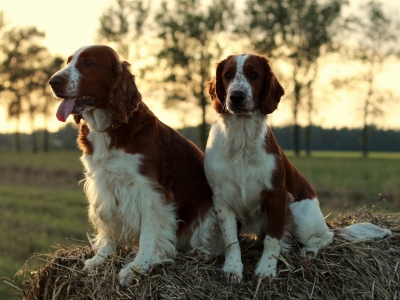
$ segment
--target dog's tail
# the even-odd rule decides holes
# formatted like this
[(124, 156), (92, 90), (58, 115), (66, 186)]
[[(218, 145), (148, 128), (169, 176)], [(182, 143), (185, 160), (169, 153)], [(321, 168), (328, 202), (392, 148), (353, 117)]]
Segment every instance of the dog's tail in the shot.
[(333, 229), (336, 235), (340, 236), (347, 240), (351, 241), (355, 241), (367, 239), (381, 239), (388, 236), (392, 236), (392, 232), (388, 229), (385, 229), (371, 223), (364, 222), (356, 224), (343, 228), (337, 228)]

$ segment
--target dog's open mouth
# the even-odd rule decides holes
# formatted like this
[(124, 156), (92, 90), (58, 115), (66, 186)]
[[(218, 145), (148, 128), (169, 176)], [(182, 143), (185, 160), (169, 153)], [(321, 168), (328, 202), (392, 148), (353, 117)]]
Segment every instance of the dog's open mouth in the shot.
[(83, 110), (81, 109), (85, 106), (91, 105), (95, 101), (95, 97), (91, 96), (83, 96), (81, 97), (73, 97), (69, 98), (67, 97), (63, 98), (63, 99), (57, 110), (56, 116), (59, 121), (65, 122), (68, 117), (71, 113), (74, 114), (78, 114)]

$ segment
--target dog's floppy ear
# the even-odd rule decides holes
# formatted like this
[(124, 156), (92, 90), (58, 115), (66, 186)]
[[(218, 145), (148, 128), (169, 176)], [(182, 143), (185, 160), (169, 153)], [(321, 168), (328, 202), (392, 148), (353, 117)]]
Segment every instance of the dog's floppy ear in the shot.
[(265, 69), (266, 79), (263, 87), (263, 91), (260, 95), (259, 104), (261, 113), (265, 115), (273, 112), (277, 108), (281, 98), (284, 94), (284, 90), (277, 79), (270, 66), (268, 60), (264, 57), (260, 57)]
[(222, 73), (224, 66), (224, 65), (229, 58), (230, 57), (228, 57), (217, 64), (216, 73), (216, 75), (214, 79), (208, 83), (208, 91), (211, 97), (212, 103), (213, 108), (215, 109), (217, 113), (225, 113), (226, 111), (226, 106), (225, 101), (226, 95), (225, 90), (223, 84)]
[(141, 95), (136, 86), (135, 81), (135, 77), (130, 71), (130, 64), (125, 61), (119, 61), (114, 67), (113, 71), (114, 81), (109, 93), (107, 107), (108, 112), (112, 119), (122, 123), (128, 123), (129, 118), (137, 108), (141, 100)]

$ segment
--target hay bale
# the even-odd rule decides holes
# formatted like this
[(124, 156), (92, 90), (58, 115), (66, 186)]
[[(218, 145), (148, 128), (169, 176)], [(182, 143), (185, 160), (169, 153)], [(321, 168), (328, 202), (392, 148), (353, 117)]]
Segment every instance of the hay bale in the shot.
[(118, 285), (117, 274), (132, 250), (120, 246), (115, 253), (106, 263), (89, 273), (82, 271), (84, 260), (94, 255), (89, 246), (76, 246), (73, 250), (59, 245), (55, 252), (46, 256), (47, 263), (37, 271), (31, 274), (31, 279), (23, 282), (23, 299), (177, 299), (395, 299), (400, 296), (400, 215), (380, 213), (371, 213), (370, 209), (363, 208), (353, 212), (340, 215), (329, 225), (336, 227), (342, 227), (352, 224), (366, 221), (393, 230), (393, 236), (382, 240), (351, 242), (346, 241), (337, 236), (331, 245), (321, 250), (317, 258), (307, 260), (300, 256), (298, 245), (290, 253), (280, 256), (278, 264), (278, 274), (272, 284), (264, 285), (253, 274), (255, 266), (262, 253), (262, 243), (245, 238), (241, 239), (242, 256), (244, 267), (244, 283), (236, 286), (224, 283), (218, 278), (224, 258), (219, 258), (210, 264), (205, 264), (183, 254), (178, 255), (174, 264), (154, 267), (149, 274), (136, 274), (134, 283), (125, 289)]

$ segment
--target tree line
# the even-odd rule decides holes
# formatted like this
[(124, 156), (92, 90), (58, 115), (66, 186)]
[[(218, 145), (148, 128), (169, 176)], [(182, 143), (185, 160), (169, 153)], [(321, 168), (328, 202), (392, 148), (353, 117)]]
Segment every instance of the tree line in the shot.
[[(345, 13), (348, 2), (344, 0), (329, 0), (325, 1), (311, 0), (251, 0), (244, 2), (232, 0), (217, 0), (206, 3), (200, 0), (182, 0), (162, 1), (157, 5), (150, 1), (140, 0), (113, 0), (100, 17), (96, 42), (112, 45), (123, 59), (132, 62), (134, 72), (155, 91), (161, 91), (166, 106), (183, 107), (179, 104), (191, 103), (201, 108), (201, 123), (199, 127), (199, 147), (204, 149), (208, 130), (206, 116), (209, 100), (205, 85), (212, 78), (216, 62), (228, 54), (240, 52), (255, 52), (264, 53), (274, 60), (274, 69), (286, 90), (285, 101), (291, 103), (293, 125), (290, 129), (291, 145), (297, 155), (303, 149), (310, 153), (317, 133), (312, 118), (318, 109), (319, 103), (326, 100), (319, 96), (321, 87), (317, 82), (323, 59), (339, 56), (342, 64), (359, 64), (350, 77), (332, 78), (329, 84), (336, 89), (344, 89), (349, 93), (358, 91), (359, 102), (362, 109), (363, 129), (357, 139), (365, 156), (370, 149), (373, 118), (383, 114), (382, 104), (392, 98), (394, 94), (377, 86), (377, 77), (387, 61), (400, 58), (400, 50), (398, 41), (400, 27), (396, 18), (390, 15), (381, 2), (371, 1), (364, 4), (354, 13)], [(46, 120), (52, 100), (47, 85), (48, 77), (61, 67), (63, 59), (51, 55), (39, 42), (45, 34), (34, 28), (14, 28), (5, 30), (4, 14), (0, 14), (1, 58), (0, 103), (8, 107), (8, 116), (17, 122), (23, 113), (33, 121), (40, 113)], [(308, 126), (302, 129), (298, 121), (300, 111), (307, 114)], [(32, 151), (38, 150), (36, 132), (33, 127), (32, 142)], [(20, 139), (17, 126), (15, 140), (16, 149), (21, 150)], [(49, 144), (44, 138), (44, 145)]]
[[(352, 129), (348, 128), (334, 129), (326, 129), (319, 126), (312, 126), (312, 139), (310, 145), (310, 151), (356, 151), (360, 152), (362, 148), (361, 138), (362, 134), (362, 129)], [(77, 127), (71, 123), (68, 123), (58, 131), (45, 134), (45, 130), (38, 130), (36, 133), (38, 141), (42, 142), (48, 134), (49, 149), (53, 151), (66, 150), (77, 150), (76, 138), (77, 136)], [(369, 131), (370, 138), (368, 146), (370, 151), (387, 152), (400, 152), (400, 130), (384, 130), (380, 129), (375, 126), (370, 126)], [(280, 146), (285, 150), (294, 150), (292, 135), (293, 131), (293, 125), (272, 128)], [(196, 127), (189, 127), (178, 129), (180, 133), (200, 147), (201, 145), (200, 132), (200, 126)], [(13, 134), (0, 134), (0, 151), (10, 151), (14, 150), (14, 142)], [(21, 151), (32, 151), (31, 134), (21, 134)], [(301, 137), (305, 136), (306, 127), (300, 127)], [(301, 138), (300, 143), (304, 150), (305, 139)], [(207, 131), (211, 128), (207, 123)]]

